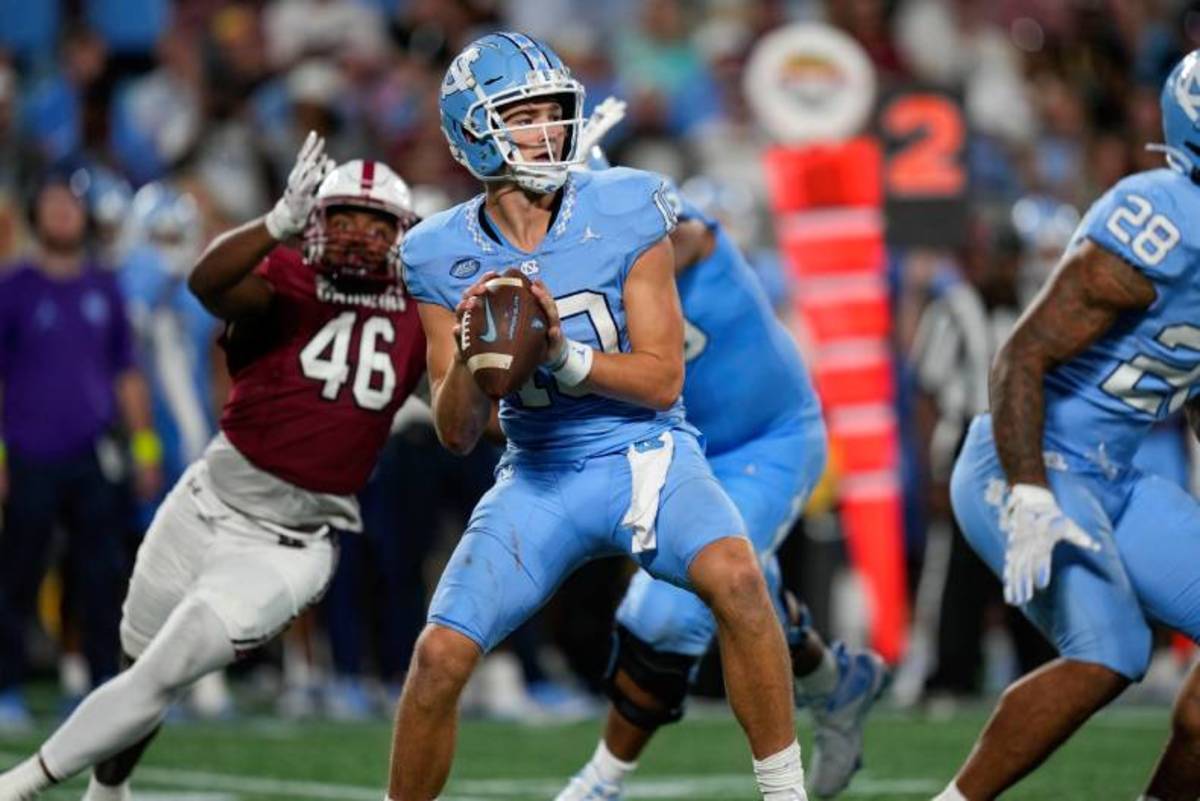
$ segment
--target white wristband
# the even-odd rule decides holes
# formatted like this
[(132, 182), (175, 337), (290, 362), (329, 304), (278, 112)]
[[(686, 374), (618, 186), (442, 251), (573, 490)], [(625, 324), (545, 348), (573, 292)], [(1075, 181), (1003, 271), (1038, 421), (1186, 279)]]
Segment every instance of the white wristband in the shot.
[(593, 348), (568, 338), (565, 342), (564, 355), (561, 365), (552, 369), (552, 373), (559, 384), (566, 387), (573, 387), (583, 382), (590, 372), (593, 363), (594, 353)]

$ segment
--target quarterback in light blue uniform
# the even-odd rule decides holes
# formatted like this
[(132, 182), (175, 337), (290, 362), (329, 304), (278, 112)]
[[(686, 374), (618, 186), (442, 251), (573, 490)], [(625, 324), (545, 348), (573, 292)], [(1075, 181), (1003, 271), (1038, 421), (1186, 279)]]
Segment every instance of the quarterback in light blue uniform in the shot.
[[(432, 599), (429, 619), (460, 631), (490, 651), (544, 602), (562, 580), (587, 559), (621, 553), (632, 555), (641, 565), (674, 584), (688, 586), (687, 569), (696, 553), (712, 540), (745, 530), (740, 516), (711, 476), (694, 430), (685, 421), (681, 400), (662, 412), (597, 395), (564, 391), (544, 366), (524, 388), (500, 402), (499, 421), (509, 444), (497, 471), (497, 484), (481, 501)], [(453, 308), (479, 274), (517, 267), (532, 279), (542, 279), (556, 298), (567, 337), (607, 353), (629, 350), (621, 288), (640, 253), (669, 234), (676, 219), (664, 196), (664, 179), (641, 171), (619, 168), (599, 173), (572, 172), (565, 185), (557, 219), (538, 250), (528, 254), (510, 245), (484, 215), (483, 195), (423, 221), (406, 236), (402, 251), (408, 290), (418, 301)], [(627, 521), (640, 469), (654, 474), (656, 453), (671, 463), (660, 489), (651, 489), (664, 503), (649, 527)]]
[(496, 33), (475, 41), (452, 61), (441, 88), (442, 126), (455, 158), (488, 185), (484, 194), (423, 221), (405, 236), (401, 253), (408, 292), (417, 300), (426, 333), (435, 422), (443, 442), (454, 451), (467, 452), (481, 436), (492, 406), (473, 379), (455, 314), (490, 314), (490, 288), (513, 278), (490, 277), (515, 268), (535, 282), (533, 294), (547, 318), (548, 358), (522, 387), (500, 400), (498, 419), (508, 444), (491, 490), (480, 500), (435, 592), (398, 711), (391, 777), (392, 798), (431, 799), (443, 788), (453, 750), (453, 719), (459, 695), (477, 661), (540, 607), (571, 572), (590, 558), (626, 553), (654, 577), (700, 593), (716, 612), (733, 703), (745, 725), (760, 789), (766, 801), (805, 801), (799, 746), (794, 735), (785, 642), (740, 514), (713, 477), (696, 430), (687, 423), (679, 396), (683, 381), (683, 324), (674, 282), (671, 232), (677, 221), (662, 177), (633, 169), (576, 173), (584, 89), (550, 48), (519, 33)]
[[(1177, 64), (1161, 92), (1168, 167), (1131, 175), (1114, 185), (1085, 215), (1060, 266), (1000, 354), (992, 375), (993, 407), (1007, 416), (984, 415), (974, 420), (952, 476), (952, 505), (968, 540), (993, 571), (1004, 578), (1006, 599), (1019, 606), (1056, 646), (1063, 658), (1025, 680), (1020, 693), (1006, 694), (977, 749), (942, 798), (994, 797), (1047, 755), (1077, 724), (1146, 672), (1151, 652), (1151, 621), (1162, 623), (1200, 641), (1200, 504), (1175, 482), (1141, 471), (1132, 460), (1154, 424), (1186, 408), (1195, 430), (1196, 395), (1200, 380), (1200, 233), (1200, 50)], [(1175, 737), (1144, 798), (1177, 798), (1188, 760), (1200, 759), (1200, 723), (1177, 711)], [(1024, 436), (996, 437), (992, 428), (1017, 431), (1035, 418), (1022, 406), (1028, 393), (1017, 376), (1035, 369), (1044, 395), (1043, 470)], [(1200, 674), (1194, 672), (1181, 693), (1179, 711), (1200, 704)], [(1023, 723), (1018, 698), (1026, 709), (1043, 702), (1060, 716)], [(1200, 793), (1193, 768), (1186, 797)]]

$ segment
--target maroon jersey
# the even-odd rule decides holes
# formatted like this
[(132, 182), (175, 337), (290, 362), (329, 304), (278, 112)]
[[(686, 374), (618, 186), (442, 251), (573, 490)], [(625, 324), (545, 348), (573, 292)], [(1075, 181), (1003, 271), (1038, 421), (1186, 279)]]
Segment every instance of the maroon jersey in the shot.
[(306, 265), (297, 251), (280, 245), (254, 271), (274, 287), (274, 298), (268, 314), (230, 325), (223, 340), (233, 384), (219, 424), (230, 441), (255, 466), (309, 491), (349, 495), (362, 489), (387, 438), (394, 415), (425, 372), (425, 340), (415, 303), (400, 286), (382, 293), (353, 294), (341, 291), (329, 278)]

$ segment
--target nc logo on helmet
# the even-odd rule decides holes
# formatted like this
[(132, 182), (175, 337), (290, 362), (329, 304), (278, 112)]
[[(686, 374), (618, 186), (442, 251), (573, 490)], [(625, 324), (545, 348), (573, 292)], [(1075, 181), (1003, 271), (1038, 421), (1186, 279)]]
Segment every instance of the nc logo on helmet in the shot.
[(1200, 56), (1194, 51), (1186, 57), (1174, 87), (1174, 95), (1177, 102), (1188, 118), (1195, 123), (1200, 115), (1200, 87), (1197, 80), (1197, 68), (1200, 64)]
[(446, 97), (460, 91), (466, 91), (474, 88), (476, 82), (469, 66), (480, 57), (480, 49), (476, 47), (469, 47), (456, 57), (451, 64), (444, 79), (441, 90), (441, 96)]

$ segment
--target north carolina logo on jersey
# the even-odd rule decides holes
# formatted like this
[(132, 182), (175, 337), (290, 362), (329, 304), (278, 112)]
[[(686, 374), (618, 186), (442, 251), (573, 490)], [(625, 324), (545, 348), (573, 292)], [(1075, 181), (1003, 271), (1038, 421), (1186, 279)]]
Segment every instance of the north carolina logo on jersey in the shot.
[(1193, 52), (1185, 58), (1179, 75), (1174, 87), (1174, 95), (1177, 102), (1188, 118), (1194, 123), (1200, 118), (1200, 74), (1200, 54)]
[(536, 260), (527, 260), (520, 264), (519, 268), (522, 273), (527, 276), (531, 276), (540, 272), (540, 268)]
[(463, 279), (470, 278), (479, 271), (481, 264), (479, 260), (474, 258), (464, 258), (455, 262), (450, 269), (450, 273), (454, 278)]

